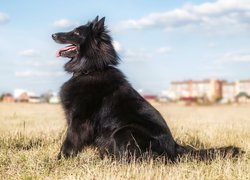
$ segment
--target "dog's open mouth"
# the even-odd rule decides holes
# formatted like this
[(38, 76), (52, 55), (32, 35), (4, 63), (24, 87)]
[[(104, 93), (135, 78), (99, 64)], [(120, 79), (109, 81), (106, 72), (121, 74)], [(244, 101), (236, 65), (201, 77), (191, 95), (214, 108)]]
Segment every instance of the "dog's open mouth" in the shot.
[(61, 49), (56, 53), (56, 57), (64, 57), (71, 58), (75, 57), (78, 53), (78, 47), (76, 45), (70, 44), (72, 45), (69, 45)]

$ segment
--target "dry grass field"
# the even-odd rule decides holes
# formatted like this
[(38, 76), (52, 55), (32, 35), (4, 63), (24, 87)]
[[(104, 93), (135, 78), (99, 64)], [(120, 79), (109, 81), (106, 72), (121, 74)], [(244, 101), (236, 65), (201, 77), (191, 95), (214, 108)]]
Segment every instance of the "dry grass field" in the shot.
[(246, 151), (245, 155), (239, 159), (222, 159), (218, 158), (211, 162), (198, 162), (194, 160), (182, 159), (180, 163), (174, 164), (166, 164), (160, 159), (156, 160), (146, 159), (141, 162), (112, 161), (106, 157), (103, 161), (100, 159), (96, 150), (89, 148), (75, 158), (66, 160), (64, 159), (58, 161), (56, 157), (60, 147), (65, 129), (65, 123), (63, 113), (59, 105), (37, 104), (6, 104), (0, 103), (0, 179), (106, 179), (155, 179), (160, 180), (171, 179), (216, 179), (220, 180), (241, 179), (250, 179), (250, 106), (238, 106), (188, 107), (173, 105), (156, 105), (156, 107), (163, 115), (167, 121), (169, 126), (178, 142), (184, 144), (188, 144), (198, 148), (216, 147), (229, 145), (233, 145), (241, 147)]

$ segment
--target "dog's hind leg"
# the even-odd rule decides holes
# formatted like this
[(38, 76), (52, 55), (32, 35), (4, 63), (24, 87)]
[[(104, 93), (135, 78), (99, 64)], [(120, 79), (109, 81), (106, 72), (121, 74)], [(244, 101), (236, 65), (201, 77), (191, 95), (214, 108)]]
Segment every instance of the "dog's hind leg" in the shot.
[(137, 159), (143, 156), (144, 154), (149, 152), (150, 150), (152, 138), (146, 133), (145, 132), (142, 128), (133, 126), (134, 125), (129, 125), (120, 128), (114, 132), (113, 133), (109, 139), (107, 144), (101, 146), (101, 147), (105, 147), (104, 151), (102, 148), (102, 152), (106, 151), (105, 155), (106, 154), (112, 157), (117, 160), (121, 159), (131, 161), (129, 160)]
[(127, 132), (117, 132), (113, 133), (110, 137), (99, 140), (99, 142), (97, 143), (100, 149), (100, 154), (102, 158), (105, 156), (107, 156), (113, 159), (114, 160), (120, 160), (125, 159), (127, 160), (131, 158), (133, 156), (131, 155), (138, 156), (139, 153), (140, 155), (140, 148), (137, 147), (135, 142), (133, 138), (133, 134), (129, 131), (125, 131)]

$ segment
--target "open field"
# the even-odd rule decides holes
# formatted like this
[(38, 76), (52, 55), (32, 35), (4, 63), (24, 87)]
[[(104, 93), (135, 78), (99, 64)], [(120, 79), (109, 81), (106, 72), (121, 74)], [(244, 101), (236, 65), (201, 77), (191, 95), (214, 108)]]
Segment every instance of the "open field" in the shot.
[(37, 104), (6, 104), (0, 103), (0, 179), (155, 179), (159, 180), (164, 179), (226, 179), (250, 179), (250, 106), (225, 106), (203, 107), (186, 107), (174, 105), (157, 105), (156, 107), (163, 115), (167, 121), (169, 126), (178, 142), (184, 144), (188, 144), (198, 148), (203, 148), (233, 145), (241, 147), (247, 152), (244, 156), (237, 160), (227, 159), (224, 160), (219, 158), (209, 163), (183, 160), (177, 164), (164, 164), (161, 159), (153, 161), (147, 158), (142, 162), (119, 162), (108, 159), (101, 160), (95, 150), (89, 148), (75, 158), (67, 160), (56, 160), (65, 129), (65, 123), (63, 113), (59, 105)]

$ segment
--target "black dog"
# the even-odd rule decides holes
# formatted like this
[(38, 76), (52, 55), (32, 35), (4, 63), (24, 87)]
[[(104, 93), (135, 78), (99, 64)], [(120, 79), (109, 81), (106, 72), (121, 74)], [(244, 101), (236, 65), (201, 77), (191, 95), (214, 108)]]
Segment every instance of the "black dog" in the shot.
[(189, 153), (202, 159), (214, 156), (217, 151), (224, 155), (230, 152), (234, 156), (242, 152), (239, 148), (230, 146), (225, 148), (196, 150), (182, 146), (176, 143), (165, 121), (158, 111), (153, 107), (136, 92), (126, 79), (122, 72), (115, 67), (118, 64), (119, 58), (112, 44), (112, 40), (107, 31), (104, 25), (104, 18), (98, 21), (98, 17), (94, 20), (67, 33), (57, 33), (52, 35), (53, 39), (58, 43), (71, 45), (60, 50), (57, 55), (72, 59), (64, 65), (65, 69), (68, 73), (73, 73), (73, 77), (62, 86), (60, 94), (64, 110), (66, 115), (68, 127), (65, 139), (61, 148), (58, 158), (62, 156), (68, 157), (75, 155), (87, 146), (91, 145), (96, 147), (100, 150), (101, 154), (108, 154), (118, 158), (129, 156), (140, 157), (144, 154), (150, 152), (154, 156), (163, 156), (173, 161), (181, 155)]

